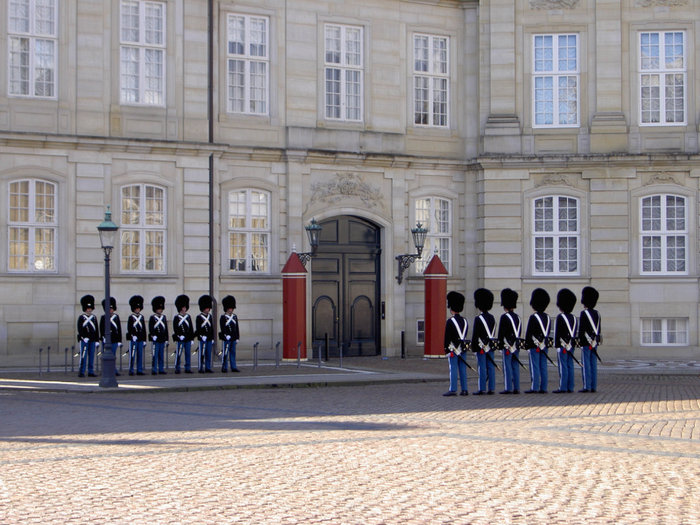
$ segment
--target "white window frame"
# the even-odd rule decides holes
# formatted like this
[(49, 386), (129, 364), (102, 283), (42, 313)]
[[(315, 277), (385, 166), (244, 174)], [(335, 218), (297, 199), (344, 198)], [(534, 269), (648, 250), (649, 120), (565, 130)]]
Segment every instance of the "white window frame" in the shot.
[[(414, 202), (414, 212), (415, 222), (420, 222), (422, 226), (428, 230), (421, 256), (414, 264), (414, 274), (422, 274), (433, 256), (436, 247), (439, 256), (448, 273), (451, 273), (451, 267), (453, 220), (453, 202), (449, 199), (433, 195), (416, 198)], [(415, 250), (412, 237), (410, 240), (410, 250)], [(446, 209), (438, 208), (438, 204), (446, 205)]]
[[(354, 26), (328, 23), (324, 25), (324, 104), (324, 119), (336, 121), (362, 122), (364, 111), (364, 31), (362, 26)], [(332, 29), (339, 31), (339, 50), (329, 49), (329, 33)], [(359, 32), (357, 53), (349, 53), (349, 46), (352, 41), (347, 34), (355, 31)], [(337, 91), (329, 91), (329, 86), (337, 83)], [(349, 100), (357, 96), (357, 105), (351, 105)], [(352, 61), (352, 55), (359, 54), (358, 61)], [(356, 85), (357, 93), (353, 93), (350, 87)], [(337, 115), (334, 113), (337, 107)]]
[[(575, 196), (560, 194), (549, 194), (532, 198), (532, 263), (533, 275), (564, 276), (581, 276), (581, 200)], [(553, 201), (551, 206), (552, 212), (551, 219), (538, 217), (538, 202), (549, 200)], [(576, 259), (565, 259), (560, 257), (562, 250), (570, 250), (571, 246), (565, 246), (565, 244), (575, 240)], [(566, 215), (562, 216), (572, 206), (561, 207), (561, 199), (566, 199), (567, 203), (574, 202), (576, 216), (572, 219)], [(540, 261), (545, 264), (550, 261), (546, 256), (541, 256), (542, 250), (551, 250), (551, 270), (537, 268)], [(575, 230), (561, 228), (561, 221), (570, 221), (575, 220), (576, 226)], [(566, 270), (561, 267), (567, 263), (575, 262), (575, 270)], [(546, 222), (551, 222), (550, 229), (546, 229)], [(539, 225), (545, 223), (545, 230)], [(545, 245), (549, 239), (549, 246)]]
[(424, 346), (425, 342), (425, 319), (416, 319), (416, 344), (420, 346)]
[(689, 343), (689, 318), (640, 318), (640, 342), (641, 346), (687, 346)]
[[(676, 31), (640, 31), (638, 37), (638, 45), (639, 57), (638, 61), (639, 101), (639, 120), (640, 126), (676, 126), (687, 125), (687, 93), (688, 89), (687, 74), (687, 36), (684, 30)], [(665, 59), (667, 51), (672, 53), (679, 44), (673, 42), (670, 46), (666, 41), (666, 36), (680, 36), (682, 40), (681, 49), (682, 49), (681, 64), (668, 64)], [(653, 64), (652, 60), (645, 55), (644, 51), (645, 47), (653, 47), (649, 45), (645, 46), (645, 36), (658, 35), (658, 64)], [(682, 88), (683, 92), (681, 97), (667, 98), (666, 93), (666, 82), (682, 81)], [(651, 120), (649, 114), (653, 113), (650, 107), (652, 98), (648, 92), (653, 87), (658, 88), (658, 121)], [(673, 110), (669, 107), (673, 99), (682, 104), (682, 120), (668, 120), (667, 112)], [(678, 88), (678, 84), (669, 86), (674, 90)], [(655, 86), (649, 85), (656, 78)]]
[[(580, 126), (580, 40), (579, 35), (575, 33), (554, 33), (550, 34), (533, 34), (532, 42), (532, 128), (575, 128)], [(575, 94), (575, 122), (559, 122), (565, 113), (560, 110), (561, 106), (567, 104), (566, 95), (572, 89)], [(542, 94), (551, 90), (552, 96), (552, 122), (538, 122), (538, 115), (545, 113), (540, 110), (540, 104), (548, 102), (540, 98)], [(568, 68), (568, 64), (564, 67), (560, 67), (563, 62), (567, 61), (567, 57), (559, 55), (565, 49), (571, 49), (573, 46), (562, 46), (559, 41), (563, 38), (565, 39), (574, 38), (575, 65), (573, 69)], [(547, 67), (548, 57), (544, 57), (539, 54), (538, 40), (552, 38), (551, 55), (551, 67)], [(574, 82), (575, 86), (565, 85)], [(551, 86), (545, 84), (551, 81)]]
[[(128, 184), (121, 187), (119, 192), (120, 204), (120, 272), (124, 274), (165, 274), (167, 267), (167, 225), (168, 221), (167, 212), (167, 188), (156, 184)], [(162, 217), (160, 222), (149, 223), (148, 217), (149, 213), (147, 203), (149, 187), (162, 193), (161, 204), (162, 211), (159, 213)], [(139, 188), (138, 204), (135, 211), (138, 215), (137, 223), (128, 219), (129, 210), (125, 209), (124, 204), (125, 196), (124, 192), (130, 188)], [(148, 246), (147, 239), (150, 234), (160, 234), (162, 241), (160, 245), (161, 255), (149, 257), (147, 251)], [(136, 269), (125, 264), (125, 256), (130, 260), (136, 259), (138, 263)], [(132, 233), (136, 233), (138, 237), (137, 241), (133, 243), (128, 243), (128, 236)], [(133, 244), (137, 246), (137, 253), (133, 255), (127, 247), (128, 244)], [(155, 262), (152, 268), (147, 268), (147, 262), (150, 258)], [(160, 246), (154, 242), (153, 246)]]
[[(226, 259), (226, 272), (231, 275), (248, 274), (269, 274), (271, 266), (271, 221), (272, 217), (271, 210), (271, 192), (255, 188), (238, 188), (229, 191), (226, 202), (227, 218), (226, 222), (227, 228), (226, 246), (228, 255)], [(254, 227), (253, 218), (264, 216), (254, 212), (254, 193), (265, 197), (264, 204), (266, 208), (265, 227)], [(232, 194), (245, 194), (245, 198), (243, 214), (235, 213), (231, 205), (239, 205), (231, 200)], [(242, 247), (244, 253), (242, 257), (234, 258), (234, 235), (243, 237), (243, 242), (239, 242), (236, 246)], [(242, 226), (238, 224), (233, 224), (233, 220), (242, 218), (244, 222)], [(264, 249), (263, 256), (254, 257), (256, 253), (260, 253), (259, 249), (260, 245)], [(255, 241), (256, 237), (259, 242), (263, 240), (262, 244), (256, 245)]]
[[(8, 186), (8, 210), (7, 214), (8, 226), (8, 258), (7, 263), (9, 273), (57, 273), (58, 218), (58, 187), (56, 183), (41, 179), (23, 178), (9, 181)], [(12, 206), (13, 193), (12, 185), (28, 182), (27, 203), (26, 211), (28, 220), (12, 220), (13, 210), (18, 208)], [(27, 234), (26, 242), (27, 246), (26, 255), (28, 265), (24, 268), (13, 268), (12, 257), (13, 251), (13, 230), (25, 230)], [(39, 220), (40, 212), (39, 201), (40, 197), (37, 193), (37, 184), (42, 184), (52, 188), (52, 206), (43, 209), (49, 210), (50, 220)], [(50, 251), (46, 254), (41, 254), (40, 244), (43, 242), (39, 238), (41, 229), (51, 233), (51, 238), (48, 244)], [(48, 259), (50, 264), (45, 264)]]
[[(450, 99), (450, 92), (449, 88), (450, 80), (450, 57), (449, 53), (450, 39), (446, 36), (415, 33), (413, 37), (413, 121), (415, 126), (424, 127), (449, 127)], [(418, 47), (419, 41), (427, 42), (426, 46)], [(420, 51), (426, 52), (427, 56), (420, 57)], [(444, 93), (444, 100), (440, 100), (440, 93)], [(426, 93), (425, 97), (419, 97), (420, 92)], [(439, 86), (444, 85), (444, 89)], [(444, 111), (439, 110), (444, 107)]]
[[(166, 81), (167, 3), (148, 0), (120, 0), (120, 9), (119, 35), (120, 41), (120, 72), (119, 81), (120, 103), (124, 105), (130, 105), (164, 107), (166, 102)], [(160, 22), (160, 28), (155, 31), (149, 31), (147, 21), (148, 8), (157, 7), (161, 9)], [(136, 7), (138, 21), (136, 27), (132, 28), (125, 27), (126, 6)], [(153, 67), (151, 76), (147, 67), (149, 55), (160, 56), (159, 66)], [(133, 64), (137, 71), (133, 73), (127, 72), (127, 61), (129, 53), (135, 53), (135, 58), (128, 63)], [(137, 87), (127, 86), (127, 79), (136, 78)], [(159, 82), (157, 88), (149, 88), (149, 78)], [(130, 38), (125, 34), (130, 30), (137, 33), (136, 38)], [(126, 94), (134, 91), (136, 92), (135, 98)]]
[[(56, 0), (9, 0), (7, 5), (8, 35), (7, 61), (8, 95), (12, 97), (47, 99), (57, 99), (58, 51), (58, 8)], [(26, 81), (16, 78), (16, 68), (13, 64), (13, 49), (20, 40), (26, 44), (27, 64), (18, 66), (26, 69)], [(18, 7), (21, 3), (27, 7), (26, 28), (21, 28), (12, 22), (16, 17), (12, 17), (13, 7)], [(49, 19), (42, 24), (47, 25), (51, 28), (43, 28), (39, 17), (51, 13)], [(36, 93), (40, 85), (46, 85), (50, 94)], [(45, 71), (50, 78), (44, 83), (39, 70)], [(16, 89), (17, 85), (26, 83), (26, 92), (22, 89)], [(48, 48), (52, 48), (52, 53), (47, 52)], [(42, 54), (42, 46), (47, 47)]]
[[(227, 17), (226, 70), (226, 88), (227, 112), (236, 114), (269, 115), (269, 79), (270, 75), (269, 44), (270, 25), (268, 17), (229, 13)], [(238, 88), (242, 91), (242, 97), (234, 97), (233, 93), (237, 86), (233, 85), (232, 67), (239, 62), (243, 68), (243, 85)], [(236, 19), (243, 20), (243, 50), (239, 52), (233, 48), (237, 42), (233, 41), (233, 24)], [(256, 43), (254, 37), (253, 22), (264, 22), (264, 34), (262, 43)], [(255, 85), (254, 79), (260, 75), (254, 71), (255, 67), (264, 69), (262, 86)], [(262, 91), (261, 100), (255, 100), (255, 93)], [(236, 109), (235, 105), (241, 100), (242, 109)]]
[[(640, 197), (639, 204), (640, 244), (639, 256), (640, 274), (645, 275), (688, 275), (690, 246), (689, 231), (689, 200), (687, 196), (670, 193), (660, 193)], [(683, 270), (669, 269), (673, 261), (681, 260), (679, 258), (669, 259), (669, 249), (673, 252), (674, 248), (671, 244), (671, 239), (683, 237)], [(682, 220), (683, 228), (669, 228), (669, 222), (675, 219), (669, 211), (678, 206), (669, 206), (668, 198), (682, 200), (684, 213)], [(659, 212), (658, 216), (659, 228), (655, 228), (647, 223), (656, 217), (645, 219), (645, 209), (654, 198), (659, 198)], [(659, 260), (659, 270), (645, 269), (645, 259), (652, 263)], [(658, 257), (648, 257), (644, 254), (649, 254), (649, 249), (658, 249)], [(648, 244), (658, 238), (658, 246), (653, 246)]]

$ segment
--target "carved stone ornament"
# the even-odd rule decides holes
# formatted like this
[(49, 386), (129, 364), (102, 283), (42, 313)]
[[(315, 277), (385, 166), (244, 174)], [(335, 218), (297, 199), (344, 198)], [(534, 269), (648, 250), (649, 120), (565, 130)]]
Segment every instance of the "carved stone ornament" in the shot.
[(535, 186), (563, 186), (575, 187), (575, 185), (572, 181), (570, 176), (562, 174), (546, 174)]
[(309, 202), (320, 201), (331, 204), (335, 204), (351, 197), (359, 198), (368, 208), (376, 208), (381, 207), (382, 201), (382, 195), (380, 189), (365, 182), (359, 174), (351, 173), (337, 173), (333, 179), (327, 181), (311, 183), (311, 188), (312, 194)]
[(648, 178), (645, 185), (651, 185), (668, 184), (681, 185), (680, 183), (673, 174), (666, 172), (657, 172), (648, 176)]
[(688, 4), (688, 0), (636, 0), (635, 7), (643, 7), (666, 6), (670, 7), (675, 6), (683, 6)]
[(575, 7), (579, 2), (579, 0), (530, 0), (530, 8), (533, 9), (571, 9)]

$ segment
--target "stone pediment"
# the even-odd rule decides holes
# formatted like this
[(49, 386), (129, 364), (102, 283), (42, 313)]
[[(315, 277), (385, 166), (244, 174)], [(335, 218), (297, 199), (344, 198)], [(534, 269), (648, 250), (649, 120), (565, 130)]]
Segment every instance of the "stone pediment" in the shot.
[(346, 173), (336, 173), (334, 177), (329, 180), (318, 181), (311, 184), (311, 192), (310, 203), (314, 203), (321, 202), (329, 204), (338, 204), (344, 201), (358, 199), (369, 209), (379, 209), (383, 208), (383, 201), (381, 189), (368, 183), (359, 175), (355, 173), (350, 172)]

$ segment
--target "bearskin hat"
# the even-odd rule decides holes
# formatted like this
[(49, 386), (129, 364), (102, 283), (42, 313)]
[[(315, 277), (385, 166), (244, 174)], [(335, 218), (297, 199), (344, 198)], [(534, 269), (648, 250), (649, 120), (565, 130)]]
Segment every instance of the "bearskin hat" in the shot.
[(153, 311), (155, 312), (158, 310), (163, 310), (165, 307), (165, 298), (162, 296), (157, 296), (153, 298), (151, 302)]
[(464, 295), (456, 291), (452, 291), (447, 294), (447, 300), (448, 308), (453, 311), (458, 313), (462, 311), (464, 306), (465, 300)]
[(94, 310), (95, 305), (95, 301), (93, 296), (88, 294), (81, 297), (80, 301), (83, 313), (84, 312), (89, 308)]
[(183, 294), (182, 295), (178, 295), (175, 300), (175, 303), (176, 309), (179, 313), (183, 308), (188, 309), (189, 309), (190, 305), (190, 300), (188, 296)]
[(480, 288), (474, 291), (474, 295), (475, 307), (479, 310), (484, 312), (488, 311), (492, 308), (494, 299), (493, 293), (489, 290), (484, 288)]
[[(116, 301), (114, 297), (110, 297), (110, 308), (116, 311), (117, 310), (117, 306)], [(104, 298), (101, 302), (101, 304), (104, 311), (105, 309), (105, 302)]]
[(236, 307), (236, 302), (235, 297), (231, 295), (226, 295), (222, 300), (222, 304), (224, 311), (226, 311), (230, 309), (235, 309)]
[(510, 288), (506, 288), (501, 291), (501, 306), (507, 309), (511, 310), (516, 308), (518, 297), (518, 293)]
[(530, 306), (537, 312), (542, 312), (546, 309), (550, 302), (550, 297), (548, 293), (543, 288), (537, 288), (533, 290), (531, 297)]
[(142, 296), (138, 295), (134, 295), (129, 299), (129, 303), (132, 311), (135, 311), (137, 308), (142, 310), (143, 308), (143, 303), (144, 301)]
[(595, 308), (596, 305), (599, 298), (599, 292), (593, 287), (588, 286), (584, 287), (582, 291), (581, 302), (586, 308)]
[(570, 289), (564, 288), (559, 291), (557, 295), (557, 300), (556, 305), (565, 313), (571, 313), (576, 303), (576, 296)]
[(201, 312), (208, 308), (211, 309), (213, 306), (213, 300), (211, 296), (205, 294), (200, 297), (198, 301), (198, 304)]

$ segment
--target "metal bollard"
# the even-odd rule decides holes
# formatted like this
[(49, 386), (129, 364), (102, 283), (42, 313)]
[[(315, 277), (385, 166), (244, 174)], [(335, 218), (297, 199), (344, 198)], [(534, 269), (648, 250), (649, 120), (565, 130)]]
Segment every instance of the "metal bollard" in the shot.
[(275, 346), (275, 366), (278, 367), (279, 367), (280, 363), (279, 346), (280, 347), (281, 342), (278, 341)]
[(404, 359), (406, 358), (405, 343), (405, 332), (403, 331), (401, 331), (401, 339), (400, 337), (401, 345), (401, 358)]
[(48, 346), (47, 349), (47, 373), (50, 373), (50, 354), (51, 346)]
[(258, 365), (258, 348), (260, 343), (256, 342), (254, 345), (253, 352), (253, 369), (256, 370)]
[(322, 366), (322, 344), (320, 341), (317, 346), (318, 358), (318, 367), (321, 368)]
[(71, 373), (73, 373), (75, 372), (74, 367), (74, 360), (76, 356), (75, 353), (75, 345), (72, 345), (71, 348)]
[(41, 377), (42, 373), (42, 357), (43, 347), (40, 347), (39, 352), (39, 374)]
[(324, 338), (325, 360), (328, 361), (329, 359), (329, 337), (327, 331), (324, 336)]
[(339, 368), (342, 368), (343, 366), (342, 361), (343, 363), (343, 350), (346, 343), (344, 342), (339, 345)]
[(68, 347), (65, 347), (64, 350), (64, 373), (67, 374), (68, 372)]
[(300, 368), (300, 359), (301, 347), (302, 343), (303, 342), (299, 341), (297, 347), (297, 368)]

